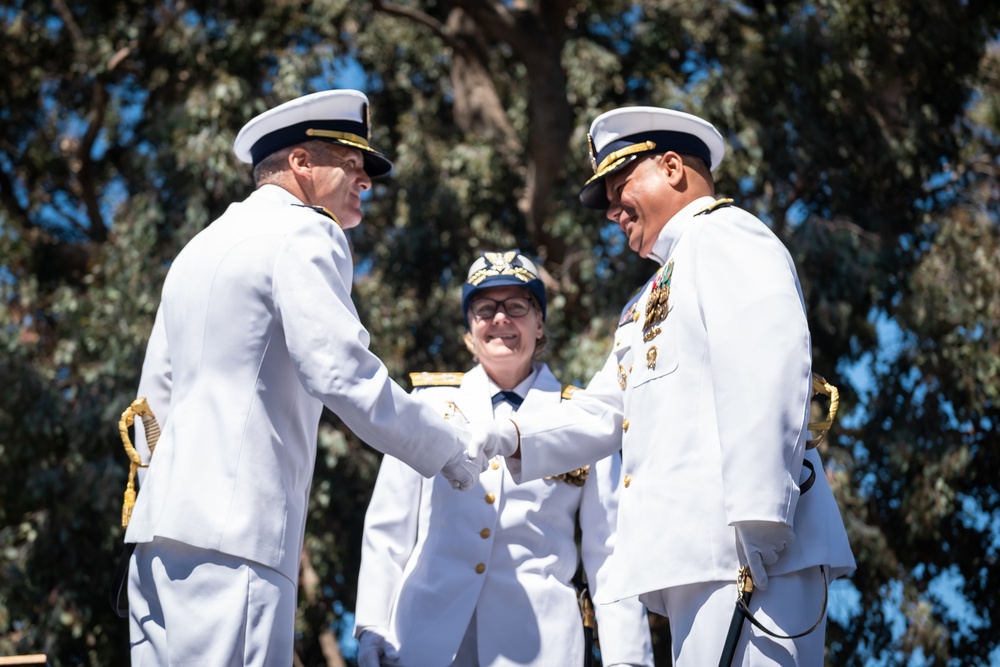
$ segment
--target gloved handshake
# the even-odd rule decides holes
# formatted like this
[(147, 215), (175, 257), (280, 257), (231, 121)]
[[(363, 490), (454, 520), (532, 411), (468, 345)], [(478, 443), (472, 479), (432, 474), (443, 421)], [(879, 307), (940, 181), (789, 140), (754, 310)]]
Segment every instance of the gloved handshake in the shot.
[(361, 633), (358, 639), (359, 646), (357, 659), (359, 667), (380, 667), (383, 658), (390, 660), (396, 660), (399, 656), (397, 647), (388, 637), (388, 631), (381, 627), (366, 627)]
[(465, 449), (458, 448), (442, 469), (442, 473), (455, 489), (466, 490), (473, 486), (481, 473), (485, 470), (490, 459), (496, 456), (512, 456), (517, 450), (520, 443), (519, 433), (515, 423), (510, 420), (502, 419), (497, 421), (467, 422), (449, 421), (459, 433), (461, 440), (465, 442)]

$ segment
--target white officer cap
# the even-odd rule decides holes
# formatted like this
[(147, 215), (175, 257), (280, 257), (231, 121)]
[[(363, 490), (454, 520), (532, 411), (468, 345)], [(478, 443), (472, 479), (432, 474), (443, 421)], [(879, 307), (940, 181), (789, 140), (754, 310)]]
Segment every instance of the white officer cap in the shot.
[(725, 144), (722, 136), (712, 124), (694, 115), (663, 108), (639, 106), (619, 108), (602, 114), (593, 121), (588, 137), (592, 165), (595, 173), (584, 185), (579, 195), (582, 203), (589, 208), (605, 209), (610, 205), (606, 195), (604, 179), (610, 174), (615, 173), (646, 153), (660, 154), (670, 151), (699, 157), (713, 170), (720, 164), (725, 152)]
[(361, 91), (345, 89), (316, 92), (288, 101), (253, 118), (240, 130), (234, 143), (234, 152), (241, 161), (255, 165), (272, 153), (280, 149), (310, 140), (321, 140), (359, 150), (363, 154), (365, 171), (371, 177), (383, 176), (392, 169), (392, 163), (387, 157), (370, 146), (370, 119), (368, 98)]

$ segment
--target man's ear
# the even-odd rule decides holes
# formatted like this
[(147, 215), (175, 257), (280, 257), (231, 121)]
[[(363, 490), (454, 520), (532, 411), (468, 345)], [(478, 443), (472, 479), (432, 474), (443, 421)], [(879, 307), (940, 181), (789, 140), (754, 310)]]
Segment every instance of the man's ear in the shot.
[(310, 152), (301, 146), (297, 146), (290, 151), (287, 157), (289, 168), (296, 176), (308, 174), (313, 165), (313, 158)]
[(657, 166), (660, 168), (670, 185), (676, 187), (683, 181), (685, 175), (683, 158), (677, 153), (673, 151), (667, 151), (659, 156), (657, 160)]

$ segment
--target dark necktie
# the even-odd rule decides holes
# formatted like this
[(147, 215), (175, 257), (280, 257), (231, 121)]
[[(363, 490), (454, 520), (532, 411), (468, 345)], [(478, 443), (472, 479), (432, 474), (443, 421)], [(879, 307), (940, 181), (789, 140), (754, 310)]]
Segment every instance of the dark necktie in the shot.
[(512, 407), (515, 412), (523, 402), (523, 398), (513, 391), (500, 391), (492, 397), (493, 405), (495, 406), (502, 401), (507, 401)]

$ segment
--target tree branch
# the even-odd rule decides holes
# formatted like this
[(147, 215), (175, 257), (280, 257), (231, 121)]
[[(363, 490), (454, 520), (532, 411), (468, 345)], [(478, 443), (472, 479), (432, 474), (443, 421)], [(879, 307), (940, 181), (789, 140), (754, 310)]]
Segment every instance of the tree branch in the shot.
[(391, 15), (406, 18), (425, 26), (431, 30), (452, 48), (461, 48), (455, 41), (444, 25), (429, 15), (419, 10), (399, 5), (381, 0), (372, 0), (373, 9)]

